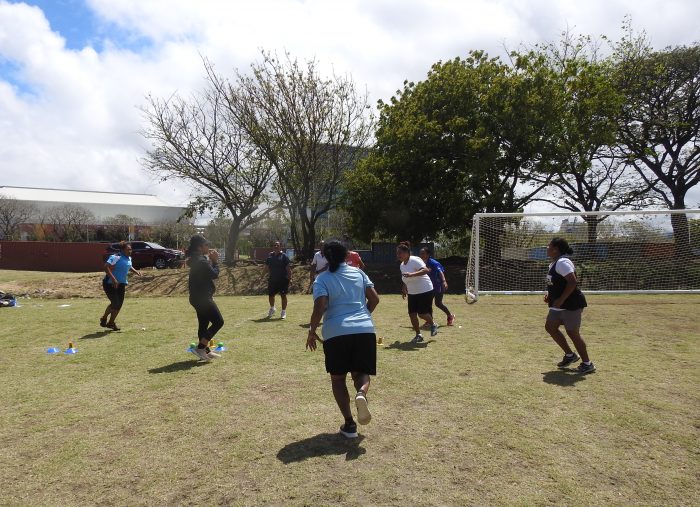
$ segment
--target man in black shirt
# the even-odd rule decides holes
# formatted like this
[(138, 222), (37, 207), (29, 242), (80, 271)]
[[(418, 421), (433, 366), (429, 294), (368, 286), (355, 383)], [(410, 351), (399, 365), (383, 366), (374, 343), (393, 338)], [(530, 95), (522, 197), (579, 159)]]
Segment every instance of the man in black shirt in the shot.
[(281, 319), (286, 319), (287, 295), (291, 274), (290, 260), (281, 250), (281, 243), (278, 241), (273, 244), (273, 251), (268, 256), (265, 263), (265, 271), (268, 275), (268, 295), (270, 307), (268, 314), (268, 318), (272, 317), (276, 311), (275, 304), (275, 296), (278, 292), (281, 297), (282, 308), (281, 313)]

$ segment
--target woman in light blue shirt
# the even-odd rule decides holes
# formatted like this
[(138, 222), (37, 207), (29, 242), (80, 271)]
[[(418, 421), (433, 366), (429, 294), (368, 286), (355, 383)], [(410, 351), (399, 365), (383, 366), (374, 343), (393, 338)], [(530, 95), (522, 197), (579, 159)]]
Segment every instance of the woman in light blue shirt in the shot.
[[(368, 408), (367, 395), (370, 383), (370, 375), (376, 375), (376, 336), (371, 314), (380, 301), (373, 284), (364, 272), (345, 263), (347, 249), (340, 242), (334, 241), (324, 244), (324, 255), (328, 261), (328, 270), (318, 275), (313, 285), (314, 308), (311, 316), (306, 348), (314, 351), (319, 340), (323, 345), (326, 370), (330, 374), (334, 397), (345, 420), (339, 431), (345, 436), (352, 439), (358, 436), (357, 427), (352, 415), (346, 381), (347, 373), (351, 374), (356, 391), (355, 400), (358, 422), (367, 425), (372, 418)], [(323, 317), (322, 340), (318, 337), (317, 329)]]
[(120, 244), (120, 253), (110, 256), (104, 265), (106, 274), (103, 279), (103, 289), (110, 302), (100, 320), (100, 326), (108, 328), (116, 331), (120, 330), (115, 321), (115, 320), (121, 309), (124, 301), (126, 284), (128, 284), (128, 273), (133, 272), (140, 276), (140, 272), (133, 268), (131, 257), (132, 251), (131, 243), (123, 241)]

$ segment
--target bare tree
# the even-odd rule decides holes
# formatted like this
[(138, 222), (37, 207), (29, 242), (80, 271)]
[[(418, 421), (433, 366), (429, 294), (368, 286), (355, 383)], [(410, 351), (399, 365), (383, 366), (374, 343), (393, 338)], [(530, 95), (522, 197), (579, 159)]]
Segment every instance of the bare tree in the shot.
[(33, 217), (37, 214), (37, 208), (33, 204), (18, 200), (12, 197), (0, 195), (0, 239), (12, 240), (13, 239), (19, 239), (20, 225), (27, 223)]
[(71, 242), (78, 241), (84, 241), (88, 239), (88, 227), (95, 222), (95, 218), (92, 212), (81, 206), (73, 204), (65, 204), (49, 208), (43, 215), (41, 221), (45, 229), (44, 232), (48, 236), (47, 231), (57, 241)]
[(282, 59), (263, 51), (261, 61), (251, 65), (251, 75), (246, 75), (237, 70), (235, 85), (217, 76), (209, 69), (210, 79), (224, 98), (231, 115), (274, 168), (278, 179), (278, 192), (292, 219), (292, 239), (301, 259), (310, 258), (314, 253), (317, 221), (338, 204), (338, 188), (344, 172), (354, 166), (361, 157), (365, 156), (373, 125), (366, 94), (359, 94), (351, 78), (334, 75), (328, 79), (320, 77), (317, 61), (312, 60), (301, 63), (288, 54)]
[(175, 96), (165, 100), (147, 96), (147, 106), (142, 109), (147, 125), (142, 134), (152, 144), (143, 162), (146, 169), (159, 176), (163, 181), (173, 179), (188, 182), (193, 188), (193, 199), (188, 206), (187, 217), (210, 209), (218, 214), (229, 213), (231, 220), (226, 248), (226, 259), (233, 259), (240, 232), (268, 215), (271, 207), (271, 186), (274, 175), (273, 167), (256, 146), (249, 142), (246, 131), (240, 127), (236, 117), (231, 115), (227, 107), (228, 99), (219, 85), (221, 79), (216, 76), (212, 65), (205, 60), (208, 82), (204, 90), (189, 99)]

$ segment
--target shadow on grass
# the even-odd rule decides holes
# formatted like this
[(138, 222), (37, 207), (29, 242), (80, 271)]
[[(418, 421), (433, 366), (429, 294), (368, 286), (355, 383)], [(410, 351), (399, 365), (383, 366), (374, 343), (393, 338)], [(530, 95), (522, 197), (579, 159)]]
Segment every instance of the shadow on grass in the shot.
[(585, 376), (573, 369), (559, 369), (543, 373), (543, 381), (550, 384), (567, 387), (572, 386), (576, 383), (585, 379)]
[(277, 458), (285, 464), (303, 461), (309, 458), (345, 454), (346, 461), (355, 460), (361, 455), (366, 453), (366, 450), (359, 445), (364, 438), (361, 434), (357, 439), (348, 439), (339, 433), (323, 433), (309, 438), (288, 444), (281, 449), (277, 454)]
[(105, 336), (111, 333), (111, 330), (107, 330), (103, 331), (100, 331), (85, 335), (79, 338), (82, 339), (91, 339), (100, 338)]
[(384, 347), (386, 349), (392, 349), (404, 351), (413, 351), (423, 349), (427, 347), (429, 343), (435, 342), (434, 338), (430, 340), (418, 343), (396, 341)]
[(201, 366), (208, 363), (204, 362), (199, 362), (195, 359), (191, 360), (183, 361), (172, 363), (172, 364), (156, 368), (149, 369), (148, 372), (152, 374), (166, 373), (170, 373), (187, 370), (192, 368)]
[(279, 317), (275, 318), (263, 317), (264, 318), (252, 319), (251, 320), (251, 321), (256, 323), (275, 322), (281, 320), (283, 320)]

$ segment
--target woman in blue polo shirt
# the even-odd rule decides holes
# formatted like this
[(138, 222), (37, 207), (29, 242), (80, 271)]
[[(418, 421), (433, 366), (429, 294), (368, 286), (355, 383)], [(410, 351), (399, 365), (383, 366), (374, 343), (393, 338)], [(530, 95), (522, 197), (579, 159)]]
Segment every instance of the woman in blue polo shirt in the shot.
[(115, 320), (121, 309), (124, 301), (126, 285), (128, 285), (128, 273), (133, 272), (140, 276), (140, 272), (133, 268), (131, 259), (132, 247), (130, 243), (123, 241), (120, 244), (120, 254), (115, 254), (110, 256), (104, 266), (106, 274), (103, 280), (103, 289), (110, 301), (100, 321), (100, 326), (108, 328), (118, 332), (120, 329), (116, 324)]
[[(370, 375), (376, 375), (376, 336), (371, 314), (380, 301), (373, 284), (364, 272), (346, 264), (347, 249), (339, 242), (333, 241), (324, 244), (324, 255), (328, 261), (328, 270), (319, 274), (313, 285), (314, 308), (311, 316), (306, 348), (314, 351), (319, 340), (323, 345), (326, 371), (330, 374), (334, 398), (345, 420), (339, 431), (348, 438), (358, 437), (357, 428), (350, 407), (350, 397), (346, 383), (346, 376), (350, 371), (356, 391), (355, 400), (358, 422), (367, 425), (371, 419), (366, 396), (370, 385)], [(317, 329), (323, 317), (322, 340), (318, 337)]]
[(447, 306), (443, 302), (443, 298), (444, 294), (448, 288), (448, 285), (444, 273), (444, 267), (437, 260), (433, 258), (430, 248), (426, 247), (422, 247), (419, 253), (419, 255), (426, 265), (426, 267), (430, 270), (428, 274), (433, 285), (434, 299), (435, 306), (444, 312), (447, 317), (447, 325), (452, 326), (455, 319), (455, 315), (451, 313)]

